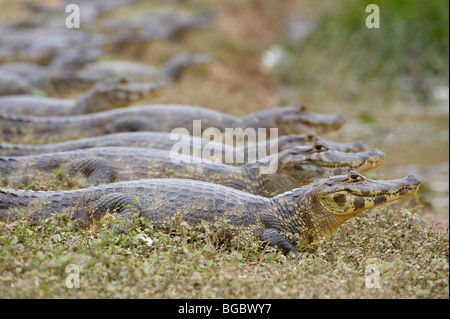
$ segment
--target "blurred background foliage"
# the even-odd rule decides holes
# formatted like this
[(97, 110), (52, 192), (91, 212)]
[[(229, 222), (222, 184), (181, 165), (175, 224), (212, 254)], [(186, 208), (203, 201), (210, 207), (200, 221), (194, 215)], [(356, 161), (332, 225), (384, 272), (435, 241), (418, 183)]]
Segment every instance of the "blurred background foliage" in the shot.
[[(276, 73), (276, 81), (283, 85), (298, 85), (301, 92), (332, 92), (332, 97), (354, 102), (376, 99), (386, 103), (399, 100), (422, 103), (426, 105), (430, 102), (432, 86), (441, 83), (448, 84), (449, 36), (449, 14), (448, 1), (422, 1), (418, 0), (380, 1), (364, 1), (354, 0), (326, 1), (308, 1), (309, 9), (318, 18), (317, 27), (299, 47), (295, 43), (284, 41), (282, 46), (293, 56), (293, 63), (288, 68)], [(365, 20), (369, 13), (365, 13), (365, 7), (370, 3), (378, 4), (380, 11), (380, 29), (370, 29), (365, 27)]]

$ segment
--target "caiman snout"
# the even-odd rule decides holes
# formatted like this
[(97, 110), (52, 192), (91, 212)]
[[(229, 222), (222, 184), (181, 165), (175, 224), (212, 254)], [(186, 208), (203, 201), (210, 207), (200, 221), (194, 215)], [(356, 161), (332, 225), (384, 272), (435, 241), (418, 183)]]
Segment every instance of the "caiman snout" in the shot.
[(366, 147), (364, 143), (363, 142), (358, 140), (358, 141), (353, 142), (352, 145), (354, 150), (357, 151), (364, 151)]
[(334, 131), (340, 129), (346, 122), (347, 121), (345, 116), (341, 113), (336, 113), (332, 114), (321, 114), (314, 119), (315, 120), (321, 124), (318, 124), (321, 129), (316, 128), (315, 130), (316, 132), (325, 133), (332, 131)]
[(333, 126), (337, 129), (343, 126), (346, 122), (346, 118), (342, 113), (339, 113), (335, 114), (335, 117), (333, 122)]
[(355, 156), (364, 156), (363, 162), (362, 166), (358, 169), (357, 169), (359, 172), (363, 172), (368, 170), (373, 169), (381, 165), (385, 157), (385, 154), (379, 150), (374, 148), (368, 151), (361, 153), (355, 153)]
[(417, 187), (421, 185), (422, 182), (420, 178), (416, 176), (411, 174), (412, 175), (408, 175), (405, 179), (409, 182), (410, 186), (417, 186)]
[(376, 163), (380, 162), (385, 158), (385, 154), (381, 151), (375, 148), (369, 151), (369, 160), (372, 162)]

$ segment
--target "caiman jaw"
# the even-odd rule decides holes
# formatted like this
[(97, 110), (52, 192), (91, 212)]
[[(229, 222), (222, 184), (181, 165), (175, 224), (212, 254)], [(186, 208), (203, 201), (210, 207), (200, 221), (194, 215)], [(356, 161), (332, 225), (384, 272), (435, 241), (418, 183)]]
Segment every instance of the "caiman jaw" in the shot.
[(330, 213), (336, 216), (347, 217), (351, 217), (356, 215), (367, 209), (377, 206), (381, 204), (394, 201), (416, 192), (422, 182), (418, 177), (411, 175), (402, 179), (381, 181), (371, 180), (364, 177), (356, 172), (352, 171), (347, 175), (337, 176), (329, 178), (328, 185), (320, 189), (316, 197), (321, 206)]
[[(354, 170), (358, 172), (363, 172), (376, 168), (381, 165), (382, 161), (384, 160), (385, 154), (377, 149), (373, 149), (367, 152), (368, 156), (368, 158), (363, 160), (360, 165), (356, 166)], [(356, 157), (357, 156), (363, 153), (354, 153)]]
[(165, 83), (161, 81), (160, 82), (140, 83), (134, 81), (130, 83), (124, 83), (120, 85), (117, 89), (107, 93), (110, 100), (116, 100), (118, 104), (123, 103), (127, 103), (135, 101), (157, 95), (161, 92), (165, 85)]
[[(293, 105), (286, 110), (287, 114), (282, 119), (284, 132), (287, 134), (297, 134), (300, 132), (305, 133), (309, 132), (320, 133), (324, 133), (336, 130), (340, 128), (346, 123), (346, 119), (344, 115), (340, 113), (328, 114), (321, 114), (307, 111), (305, 107), (301, 105)], [(286, 123), (290, 123), (287, 126)]]
[(312, 158), (306, 162), (308, 162), (317, 167), (321, 167), (325, 169), (336, 170), (334, 173), (329, 175), (336, 175), (337, 170), (342, 169), (341, 172), (337, 172), (337, 174), (345, 173), (351, 170), (359, 172), (364, 172), (375, 168), (381, 165), (382, 161), (384, 160), (385, 154), (377, 149), (372, 149), (372, 150), (364, 152), (347, 154), (349, 153), (342, 154), (338, 151), (330, 152), (324, 152), (322, 156), (322, 154), (318, 153), (316, 158)]
[(343, 126), (346, 122), (346, 119), (344, 115), (340, 113), (330, 114), (317, 114), (310, 112), (306, 112), (298, 115), (299, 120), (304, 124), (312, 127), (314, 132), (319, 133), (324, 133), (337, 130)]

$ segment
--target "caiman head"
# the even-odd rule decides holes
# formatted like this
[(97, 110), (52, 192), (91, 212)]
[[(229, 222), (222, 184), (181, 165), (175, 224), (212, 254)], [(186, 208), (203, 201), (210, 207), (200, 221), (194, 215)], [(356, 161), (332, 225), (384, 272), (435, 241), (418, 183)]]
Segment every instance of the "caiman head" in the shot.
[(283, 135), (278, 138), (278, 146), (279, 150), (284, 150), (292, 148), (296, 146), (303, 145), (310, 145), (316, 143), (325, 143), (326, 145), (330, 145), (334, 149), (343, 152), (360, 152), (365, 150), (366, 146), (360, 141), (349, 143), (342, 143), (332, 142), (324, 139), (319, 136), (313, 132), (310, 131), (305, 134), (297, 134)]
[(210, 54), (201, 54), (193, 55), (186, 52), (182, 52), (172, 58), (163, 65), (162, 68), (165, 72), (169, 78), (171, 80), (175, 82), (180, 80), (182, 75), (186, 69), (194, 65), (208, 62), (212, 59)]
[(137, 82), (126, 76), (122, 77), (109, 79), (97, 83), (77, 100), (77, 104), (84, 104), (86, 114), (87, 113), (97, 112), (127, 106), (134, 102), (154, 96), (160, 93), (166, 84), (162, 81), (154, 82)]
[(307, 244), (313, 242), (321, 237), (328, 239), (331, 235), (342, 223), (366, 210), (379, 205), (397, 200), (409, 195), (417, 191), (422, 181), (418, 177), (411, 175), (401, 179), (389, 180), (372, 180), (365, 177), (354, 171), (352, 171), (345, 175), (336, 176), (320, 179), (303, 188), (299, 188), (298, 191), (302, 191), (299, 202), (299, 206), (300, 218), (304, 219), (306, 215), (310, 226), (307, 231), (302, 235)]
[(304, 185), (312, 182), (317, 179), (335, 175), (345, 174), (351, 171), (363, 172), (378, 167), (382, 162), (385, 156), (381, 151), (374, 149), (365, 152), (355, 153), (347, 153), (341, 152), (324, 143), (316, 143), (310, 146), (298, 146), (267, 157), (260, 160), (254, 164), (262, 167), (266, 167), (275, 161), (278, 164), (276, 173), (294, 184), (298, 186)]
[(339, 113), (329, 114), (322, 114), (309, 111), (302, 105), (297, 104), (295, 105), (283, 108), (283, 115), (277, 124), (279, 130), (278, 134), (281, 135), (307, 133), (309, 130), (319, 134), (334, 131), (340, 129), (345, 124), (346, 120), (343, 114)]

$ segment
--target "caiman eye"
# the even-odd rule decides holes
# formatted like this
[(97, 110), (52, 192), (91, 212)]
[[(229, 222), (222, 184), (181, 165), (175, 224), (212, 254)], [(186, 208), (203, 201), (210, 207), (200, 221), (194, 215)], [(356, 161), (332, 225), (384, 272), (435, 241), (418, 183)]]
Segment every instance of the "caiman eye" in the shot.
[(310, 132), (307, 134), (307, 140), (310, 141), (316, 141), (317, 139), (317, 137), (314, 133)]
[(329, 149), (328, 148), (322, 144), (314, 144), (313, 146), (313, 150), (317, 152), (325, 151)]
[(360, 175), (356, 173), (350, 173), (349, 176), (350, 181), (355, 181), (360, 180), (362, 179), (361, 175)]
[(119, 77), (118, 83), (122, 84), (126, 84), (129, 83), (129, 79), (125, 77), (121, 77), (120, 79)]

